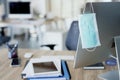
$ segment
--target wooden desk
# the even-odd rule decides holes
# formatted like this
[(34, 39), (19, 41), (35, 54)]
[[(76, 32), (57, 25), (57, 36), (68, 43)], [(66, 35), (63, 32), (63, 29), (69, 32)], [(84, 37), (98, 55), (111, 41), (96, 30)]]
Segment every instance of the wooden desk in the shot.
[[(20, 49), (18, 50), (19, 56), (21, 59), (21, 67), (14, 67), (16, 68), (10, 67), (10, 58), (9, 60), (7, 55), (8, 53), (7, 49), (3, 49), (1, 50), (0, 51), (0, 80), (22, 80), (21, 77), (21, 73), (25, 64), (25, 63), (27, 59), (24, 58), (24, 53), (28, 52), (32, 52), (33, 54), (33, 58), (39, 57), (45, 55), (43, 56), (48, 55), (73, 55), (76, 53), (73, 51), (48, 51), (34, 50), (24, 49)], [(117, 67), (112, 67), (106, 66), (106, 69), (104, 70), (83, 70), (82, 68), (76, 69), (73, 68), (73, 61), (67, 61), (71, 76), (71, 80), (101, 80), (97, 78), (97, 75), (104, 72), (108, 72), (106, 71), (117, 69)]]

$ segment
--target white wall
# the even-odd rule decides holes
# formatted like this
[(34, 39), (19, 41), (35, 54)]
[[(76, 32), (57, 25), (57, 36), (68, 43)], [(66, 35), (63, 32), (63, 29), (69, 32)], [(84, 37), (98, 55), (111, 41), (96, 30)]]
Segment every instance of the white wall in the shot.
[(33, 9), (36, 14), (45, 15), (47, 13), (46, 4), (46, 0), (31, 0), (32, 4), (31, 2), (31, 5)]
[(56, 16), (66, 18), (75, 16), (80, 13), (80, 10), (81, 4), (82, 6), (84, 1), (78, 0), (51, 0), (51, 12)]
[(75, 17), (81, 13), (81, 8), (83, 8), (85, 3), (88, 2), (110, 2), (113, 0), (49, 0), (51, 1), (50, 5), (51, 3), (51, 12), (56, 16), (66, 18)]
[(112, 2), (112, 0), (99, 0), (99, 2)]

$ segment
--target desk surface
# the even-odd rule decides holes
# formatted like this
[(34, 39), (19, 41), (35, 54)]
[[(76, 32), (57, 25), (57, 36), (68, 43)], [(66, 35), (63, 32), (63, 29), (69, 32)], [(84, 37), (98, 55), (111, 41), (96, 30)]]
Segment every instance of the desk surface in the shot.
[[(16, 26), (21, 28), (25, 28), (27, 27), (25, 26), (30, 26), (26, 28), (28, 28), (31, 26), (39, 26), (44, 24), (45, 20), (44, 19), (32, 20), (26, 20), (22, 19), (24, 20), (21, 20), (17, 19), (19, 20), (15, 19), (10, 19), (12, 20), (0, 21), (0, 27), (9, 26), (16, 27)], [(23, 27), (23, 26), (24, 26), (25, 27)]]
[[(22, 80), (20, 75), (24, 67), (25, 63), (27, 59), (24, 58), (24, 53), (28, 52), (32, 52), (33, 54), (33, 58), (47, 55), (73, 55), (74, 57), (75, 53), (74, 51), (47, 51), (35, 50), (23, 49), (19, 49), (18, 52), (19, 56), (21, 59), (21, 67), (14, 67), (16, 68), (10, 67), (10, 59), (8, 59), (7, 54), (8, 54), (8, 50), (7, 49), (3, 49), (1, 50), (0, 51), (0, 80)], [(67, 61), (71, 76), (71, 80), (101, 80), (97, 78), (97, 75), (104, 72), (111, 70), (117, 69), (117, 67), (114, 67), (106, 66), (106, 69), (104, 70), (83, 70), (82, 68), (76, 69), (73, 68), (73, 61)]]

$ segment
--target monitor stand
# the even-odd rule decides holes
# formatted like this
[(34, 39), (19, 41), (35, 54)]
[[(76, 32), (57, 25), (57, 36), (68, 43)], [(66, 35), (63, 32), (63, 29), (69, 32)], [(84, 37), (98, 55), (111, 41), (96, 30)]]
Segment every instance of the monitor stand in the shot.
[(116, 53), (117, 59), (116, 57), (117, 60), (118, 70), (113, 70), (102, 74), (98, 75), (98, 77), (104, 80), (120, 80), (119, 77), (120, 79), (120, 36), (114, 38), (115, 44)]
[(103, 63), (97, 63), (95, 64), (83, 67), (83, 69), (88, 70), (99, 70), (104, 69), (104, 67)]

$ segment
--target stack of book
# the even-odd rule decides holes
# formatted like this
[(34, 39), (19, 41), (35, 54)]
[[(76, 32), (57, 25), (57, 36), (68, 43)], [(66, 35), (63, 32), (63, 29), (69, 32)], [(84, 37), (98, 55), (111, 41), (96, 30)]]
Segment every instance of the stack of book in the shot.
[(21, 74), (22, 76), (22, 78), (24, 78), (28, 80), (70, 80), (71, 77), (68, 69), (66, 61), (58, 59), (50, 59), (36, 58), (37, 59), (33, 59), (29, 60), (29, 61), (26, 65), (24, 69)]

